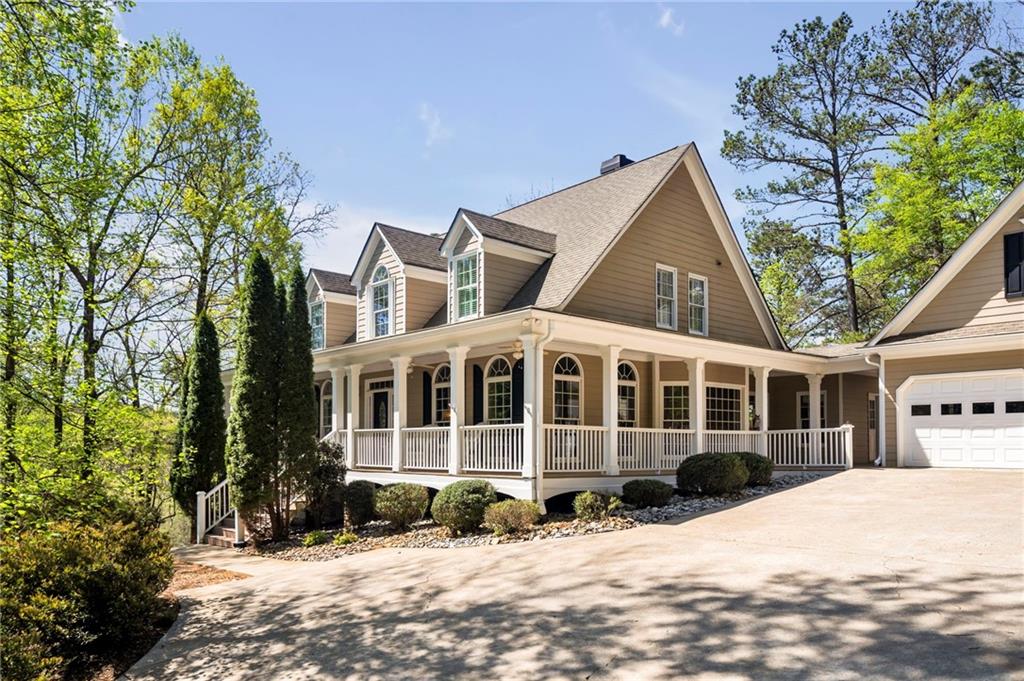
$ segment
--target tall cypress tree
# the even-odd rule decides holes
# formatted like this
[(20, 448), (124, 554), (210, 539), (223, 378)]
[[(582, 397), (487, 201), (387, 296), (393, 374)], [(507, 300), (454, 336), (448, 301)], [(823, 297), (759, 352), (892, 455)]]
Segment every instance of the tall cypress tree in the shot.
[(280, 339), (280, 324), (274, 278), (269, 261), (257, 250), (250, 258), (242, 293), (236, 352), (236, 365), (231, 398), (231, 411), (228, 422), (227, 468), (234, 505), (244, 513), (251, 513), (272, 502), (274, 494), (273, 482), (276, 476), (278, 441), (276, 423), (278, 396), (278, 366)]
[(225, 474), (225, 453), (226, 421), (223, 410), (223, 387), (220, 376), (220, 361), (219, 344), (215, 326), (205, 313), (199, 319), (183, 385), (185, 393), (178, 431), (179, 450), (171, 471), (172, 492), (179, 506), (194, 517), (196, 492), (208, 489), (222, 480)]
[(284, 335), (279, 413), (279, 428), (282, 439), (281, 451), (283, 467), (291, 478), (302, 484), (315, 462), (317, 425), (313, 378), (313, 364), (311, 348), (311, 329), (309, 321), (305, 280), (300, 269), (296, 266), (292, 271), (288, 288), (284, 322)]

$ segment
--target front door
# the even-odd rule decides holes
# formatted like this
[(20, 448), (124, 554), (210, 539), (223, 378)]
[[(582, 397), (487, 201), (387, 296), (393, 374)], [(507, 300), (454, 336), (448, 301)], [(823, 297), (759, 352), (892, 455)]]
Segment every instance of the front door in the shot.
[(878, 452), (877, 423), (878, 410), (877, 407), (877, 394), (869, 394), (867, 408), (867, 425), (869, 460), (872, 462), (877, 458)]
[(375, 391), (371, 393), (371, 427), (375, 429), (386, 429), (390, 427), (389, 424), (391, 411), (390, 402), (390, 391), (382, 390), (380, 391)]

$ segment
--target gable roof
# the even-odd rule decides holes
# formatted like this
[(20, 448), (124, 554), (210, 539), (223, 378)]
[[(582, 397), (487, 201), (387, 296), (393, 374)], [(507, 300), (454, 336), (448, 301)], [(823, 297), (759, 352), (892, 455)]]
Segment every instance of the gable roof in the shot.
[(351, 283), (351, 275), (347, 274), (312, 268), (310, 268), (309, 274), (316, 282), (322, 291), (351, 295), (355, 295), (356, 291), (354, 286)]
[(466, 209), (461, 207), (460, 213), (466, 216), (470, 222), (484, 237), (491, 238), (548, 253), (554, 253), (556, 249), (557, 236), (553, 233), (544, 231)]
[(881, 343), (886, 338), (899, 335), (979, 252), (1011, 219), (1024, 205), (1024, 182), (1020, 182), (1000, 203), (993, 211), (905, 304), (893, 318), (870, 340), (865, 347), (873, 347)]
[(439, 237), (388, 225), (377, 223), (376, 225), (396, 255), (404, 264), (418, 266), (447, 272), (447, 260), (439, 254), (439, 248), (443, 240)]

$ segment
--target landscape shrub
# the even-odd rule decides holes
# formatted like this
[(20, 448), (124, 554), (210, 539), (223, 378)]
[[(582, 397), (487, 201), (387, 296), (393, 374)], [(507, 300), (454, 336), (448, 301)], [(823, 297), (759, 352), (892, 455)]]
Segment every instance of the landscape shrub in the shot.
[(577, 518), (584, 521), (594, 521), (603, 519), (621, 505), (621, 499), (616, 496), (590, 491), (585, 491), (577, 494), (573, 501), (573, 508)]
[(478, 529), (483, 521), (485, 510), (497, 501), (496, 493), (492, 484), (483, 480), (462, 480), (449, 485), (438, 492), (431, 506), (431, 512), (434, 520), (457, 534), (468, 532)]
[(658, 507), (666, 505), (671, 500), (674, 491), (672, 486), (658, 480), (648, 479), (639, 479), (627, 482), (623, 486), (623, 501), (637, 507)]
[(3, 661), (4, 678), (31, 678), (59, 676), (65, 671), (83, 665), (90, 657), (126, 647), (150, 634), (167, 615), (167, 603), (158, 597), (169, 582), (173, 570), (169, 542), (150, 517), (122, 509), (99, 517), (91, 524), (73, 520), (52, 522), (44, 527), (5, 534), (0, 545), (0, 655)]
[(692, 456), (684, 460), (677, 469), (677, 487), (684, 492), (712, 495), (736, 493), (746, 485), (749, 474), (741, 458), (734, 453), (700, 453)]
[(328, 541), (328, 534), (322, 530), (313, 530), (304, 535), (302, 542), (303, 546), (309, 547), (323, 544)]
[(519, 499), (509, 499), (492, 504), (485, 509), (483, 524), (497, 535), (514, 534), (527, 529), (536, 523), (541, 515), (539, 506), (532, 501)]
[(359, 536), (351, 532), (345, 532), (340, 534), (336, 534), (331, 542), (337, 546), (346, 546), (359, 540)]
[(399, 483), (385, 486), (376, 491), (374, 502), (374, 510), (379, 517), (389, 522), (397, 529), (406, 529), (412, 523), (422, 519), (427, 509), (429, 501), (429, 494), (426, 488), (420, 485), (409, 483)]
[(743, 463), (749, 474), (747, 486), (761, 486), (768, 485), (771, 480), (774, 467), (774, 463), (769, 458), (759, 454), (750, 452), (736, 452), (735, 455), (738, 456)]
[(376, 486), (371, 482), (363, 480), (348, 483), (345, 492), (345, 505), (348, 523), (353, 527), (359, 527), (371, 521), (374, 516)]
[(336, 443), (321, 440), (316, 449), (316, 462), (311, 469), (305, 495), (307, 504), (305, 518), (306, 528), (312, 530), (328, 525), (342, 522), (344, 518), (344, 499), (346, 466), (343, 446)]

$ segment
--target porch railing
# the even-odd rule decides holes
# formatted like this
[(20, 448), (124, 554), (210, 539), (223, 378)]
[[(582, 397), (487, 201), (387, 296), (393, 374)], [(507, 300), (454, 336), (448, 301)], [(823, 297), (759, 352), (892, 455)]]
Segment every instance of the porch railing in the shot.
[(620, 428), (618, 432), (618, 459), (620, 472), (645, 471), (674, 471), (685, 458), (696, 452), (695, 434), (693, 430), (642, 428)]
[(355, 429), (354, 434), (355, 438), (356, 466), (368, 467), (392, 468), (392, 447), (393, 429)]
[(852, 464), (852, 425), (846, 425), (836, 428), (826, 428), (811, 430), (771, 430), (767, 432), (768, 456), (778, 466), (851, 468)]
[(404, 466), (409, 469), (428, 470), (447, 470), (449, 459), (449, 427), (436, 427), (407, 428), (402, 431), (404, 454)]
[(544, 470), (552, 472), (602, 472), (605, 466), (604, 438), (608, 428), (596, 426), (555, 425), (544, 424), (543, 428), (544, 436)]
[(762, 453), (761, 431), (738, 430), (732, 431), (712, 431), (704, 432), (704, 452), (747, 452)]
[(462, 469), (468, 472), (498, 472), (502, 473), (521, 472), (523, 465), (523, 438), (524, 428), (522, 424), (488, 424), (460, 427), (463, 439)]
[[(202, 543), (206, 534), (232, 513), (235, 513), (236, 532), (238, 528), (238, 520), (237, 513), (232, 505), (230, 491), (227, 478), (208, 491), (199, 491), (195, 494), (197, 498), (196, 511), (196, 543)], [(235, 535), (240, 537), (240, 533)]]

